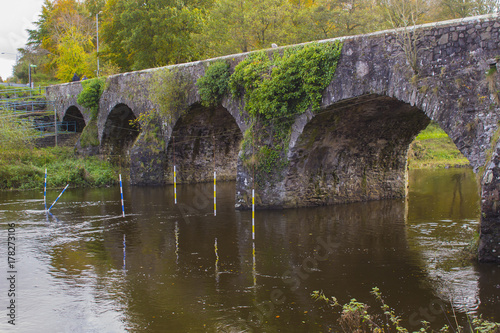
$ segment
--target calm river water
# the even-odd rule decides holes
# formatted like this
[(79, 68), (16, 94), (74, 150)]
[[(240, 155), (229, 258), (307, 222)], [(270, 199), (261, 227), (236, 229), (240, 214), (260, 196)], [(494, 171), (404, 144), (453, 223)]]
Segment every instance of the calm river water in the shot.
[[(466, 312), (500, 321), (500, 267), (496, 265), (475, 265), (461, 259), (461, 251), (471, 241), (479, 223), (479, 197), (474, 175), (470, 169), (411, 171), (409, 193), (407, 200), (392, 200), (314, 208), (256, 212), (256, 239), (254, 253), (251, 232), (251, 212), (234, 211), (235, 183), (219, 183), (217, 190), (217, 217), (213, 216), (212, 184), (178, 185), (178, 205), (174, 206), (172, 187), (124, 187), (126, 218), (121, 217), (120, 188), (67, 190), (48, 216), (44, 213), (42, 191), (0, 193), (0, 264), (2, 275), (0, 287), (1, 331), (44, 332), (309, 332), (337, 331), (338, 308), (332, 310), (310, 298), (313, 291), (320, 290), (346, 304), (353, 297), (377, 310), (379, 305), (369, 291), (376, 286), (382, 291), (385, 300), (404, 320), (404, 324), (413, 331), (419, 329), (419, 320), (428, 320), (435, 328), (454, 321), (453, 311), (464, 325)], [(7, 297), (10, 286), (7, 252), (8, 223), (15, 222), (15, 297)], [(9, 324), (8, 308), (11, 298), (15, 301), (15, 327)], [(51, 204), (60, 191), (48, 191), (48, 200)]]

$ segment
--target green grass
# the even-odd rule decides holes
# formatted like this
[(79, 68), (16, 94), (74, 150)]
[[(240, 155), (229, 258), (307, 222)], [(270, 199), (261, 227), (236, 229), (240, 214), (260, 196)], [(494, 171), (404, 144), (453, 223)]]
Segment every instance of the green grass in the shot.
[(449, 138), (447, 134), (435, 123), (431, 122), (428, 126), (427, 128), (420, 132), (418, 136), (414, 139), (417, 141), (421, 141), (431, 139), (436, 139)]
[(453, 142), (443, 130), (435, 123), (432, 123), (418, 135), (410, 147), (408, 164), (410, 169), (427, 168), (465, 167), (469, 166), (469, 161), (462, 155)]
[(58, 147), (54, 148), (11, 150), (0, 150), (0, 190), (19, 189), (39, 189), (43, 188), (45, 168), (47, 168), (48, 176), (47, 187), (54, 188), (62, 187), (69, 183), (71, 187), (94, 187), (112, 185), (116, 184), (118, 171), (113, 165), (96, 157), (88, 157), (84, 158), (75, 156), (71, 147)]

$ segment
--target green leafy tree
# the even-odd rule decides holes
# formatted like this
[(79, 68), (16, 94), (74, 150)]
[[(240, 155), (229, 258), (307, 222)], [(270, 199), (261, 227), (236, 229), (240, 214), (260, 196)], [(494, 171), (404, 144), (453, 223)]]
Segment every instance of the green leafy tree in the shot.
[(205, 24), (204, 34), (204, 38), (207, 42), (209, 56), (216, 56), (226, 54), (246, 52), (258, 49), (270, 48), (272, 44), (283, 45), (296, 41), (295, 34), (295, 28), (292, 23), (293, 6), (286, 0), (257, 0), (253, 1), (235, 0), (217, 0), (212, 8)]
[(480, 15), (496, 12), (500, 11), (500, 2), (497, 0), (441, 0), (440, 4), (441, 10), (441, 17), (450, 18), (460, 18), (469, 16)]
[[(66, 74), (72, 66), (74, 71), (82, 70), (81, 66), (87, 71), (83, 73), (89, 77), (94, 75), (92, 67), (96, 67), (95, 40), (95, 21), (92, 15), (93, 11), (98, 10), (100, 0), (88, 0), (84, 1), (70, 0), (46, 0), (43, 5), (40, 17), (34, 24), (36, 29), (28, 30), (29, 36), (27, 46), (20, 50), (22, 56), (14, 72), (15, 76), (24, 81), (28, 81), (23, 77), (28, 73), (24, 70), (30, 64), (36, 64), (38, 75), (42, 74), (48, 80), (55, 78), (64, 81), (69, 81)], [(75, 59), (82, 61), (82, 65), (76, 66)], [(93, 5), (92, 11), (87, 6)]]
[(106, 45), (102, 49), (103, 56), (116, 64), (123, 70), (136, 70), (183, 62), (198, 59), (200, 47), (193, 42), (192, 35), (200, 31), (205, 11), (199, 8), (196, 1), (152, 0), (147, 1), (137, 0), (109, 0), (104, 7), (102, 30), (102, 38)]

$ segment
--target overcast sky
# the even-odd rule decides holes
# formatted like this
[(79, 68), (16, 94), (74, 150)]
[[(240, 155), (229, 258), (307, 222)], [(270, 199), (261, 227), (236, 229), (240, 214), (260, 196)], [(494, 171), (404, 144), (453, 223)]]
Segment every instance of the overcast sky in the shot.
[(33, 29), (33, 22), (38, 20), (44, 0), (0, 0), (0, 53), (12, 53), (10, 54), (0, 54), (0, 75), (3, 79), (12, 76), (12, 68), (15, 63), (16, 57), (17, 49), (23, 47), (27, 41), (28, 35), (25, 29)]

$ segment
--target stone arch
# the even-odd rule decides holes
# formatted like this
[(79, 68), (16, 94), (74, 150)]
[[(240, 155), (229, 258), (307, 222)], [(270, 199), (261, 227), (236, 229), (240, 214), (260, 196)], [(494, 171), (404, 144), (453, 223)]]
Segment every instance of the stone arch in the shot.
[(174, 159), (177, 170), (177, 183), (192, 183), (213, 181), (214, 166), (217, 173), (217, 179), (223, 181), (236, 179), (237, 171), (238, 156), (243, 135), (235, 119), (228, 110), (221, 105), (215, 107), (207, 108), (197, 103), (192, 105), (179, 118), (174, 125), (169, 139), (167, 151), (166, 182), (171, 184), (173, 180), (173, 171)]
[(109, 156), (113, 159), (120, 157), (120, 161), (125, 161), (128, 159), (122, 159), (123, 155), (128, 155), (130, 149), (133, 145), (140, 131), (139, 123), (133, 124), (131, 122), (137, 119), (133, 111), (125, 104), (121, 103), (113, 107), (109, 113), (104, 124), (101, 137), (101, 147), (100, 152)]
[(332, 104), (313, 116), (305, 126), (289, 151), (289, 168), (284, 181), (285, 192), (283, 201), (285, 207), (326, 205), (338, 203), (404, 197), (406, 193), (407, 152), (410, 144), (418, 133), (428, 125), (430, 120), (421, 109), (393, 98), (381, 95), (366, 95), (361, 97)]
[(62, 119), (63, 122), (67, 122), (68, 124), (67, 125), (68, 131), (75, 131), (73, 132), (81, 133), (85, 127), (86, 126), (86, 122), (84, 117), (82, 113), (77, 106), (73, 105), (71, 105), (71, 106), (67, 108)]

